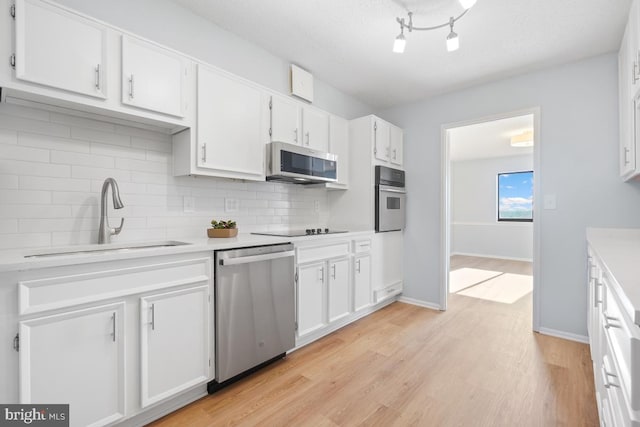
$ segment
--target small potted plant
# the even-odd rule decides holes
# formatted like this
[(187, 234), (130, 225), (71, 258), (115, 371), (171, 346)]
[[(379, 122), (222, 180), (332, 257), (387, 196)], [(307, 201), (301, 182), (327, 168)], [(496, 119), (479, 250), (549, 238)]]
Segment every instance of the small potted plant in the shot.
[(226, 221), (222, 220), (221, 221), (213, 220), (212, 219), (211, 224), (212, 228), (207, 229), (207, 234), (209, 238), (226, 238), (233, 237), (237, 236), (238, 230), (236, 226), (236, 222), (231, 220)]

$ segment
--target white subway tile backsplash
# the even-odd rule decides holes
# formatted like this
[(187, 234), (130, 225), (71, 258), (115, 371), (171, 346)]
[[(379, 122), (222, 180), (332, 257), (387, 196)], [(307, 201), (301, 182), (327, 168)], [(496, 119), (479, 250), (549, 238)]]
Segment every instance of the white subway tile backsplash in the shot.
[[(99, 199), (104, 179), (111, 176), (117, 180), (124, 209), (114, 210), (109, 194), (107, 209), (112, 227), (118, 225), (121, 218), (125, 218), (123, 233), (113, 238), (114, 242), (173, 239), (203, 236), (212, 219), (235, 219), (242, 232), (323, 226), (328, 218), (326, 190), (271, 182), (254, 182), (206, 177), (172, 177), (172, 144), (170, 135), (151, 126), (126, 127), (126, 121), (110, 119), (88, 113), (67, 116), (65, 108), (50, 108), (45, 111), (26, 106), (0, 105), (0, 249), (96, 243), (100, 208)], [(226, 198), (239, 199), (239, 209), (235, 212), (225, 212)], [(194, 212), (184, 213), (184, 196), (195, 198)], [(320, 209), (316, 213), (316, 201)]]
[(130, 136), (92, 129), (73, 127), (71, 130), (71, 138), (76, 139), (107, 144), (123, 146), (131, 146), (131, 140)]
[(51, 151), (51, 163), (88, 166), (103, 168), (114, 168), (114, 160), (112, 157), (90, 154), (77, 153), (61, 151)]
[(14, 130), (4, 129), (0, 128), (0, 144), (17, 144), (17, 132)]
[(34, 176), (59, 177), (71, 177), (71, 167), (67, 165), (56, 165), (45, 163), (0, 159), (0, 174), (12, 174), (19, 175), (26, 174)]
[(18, 189), (19, 179), (18, 175), (12, 175), (0, 174), (0, 188), (5, 189)]

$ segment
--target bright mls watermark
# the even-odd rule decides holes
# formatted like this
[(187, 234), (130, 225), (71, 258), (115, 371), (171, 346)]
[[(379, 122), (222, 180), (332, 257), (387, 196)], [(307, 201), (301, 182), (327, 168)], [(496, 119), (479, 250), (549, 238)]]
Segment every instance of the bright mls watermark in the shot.
[(47, 427), (69, 427), (69, 404), (63, 404), (37, 405), (29, 404), (0, 404), (0, 427), (30, 426)]

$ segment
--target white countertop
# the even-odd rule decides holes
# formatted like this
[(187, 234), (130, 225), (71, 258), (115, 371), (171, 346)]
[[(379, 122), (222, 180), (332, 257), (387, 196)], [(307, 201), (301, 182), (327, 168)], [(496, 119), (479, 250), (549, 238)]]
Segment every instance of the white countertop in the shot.
[(607, 275), (616, 282), (623, 294), (620, 296), (628, 300), (623, 302), (632, 317), (635, 324), (640, 325), (640, 229), (621, 229), (587, 228), (587, 242), (603, 264)]
[(25, 256), (40, 253), (79, 251), (90, 251), (97, 248), (102, 249), (119, 249), (138, 243), (151, 244), (160, 242), (149, 241), (139, 242), (123, 242), (101, 245), (79, 245), (62, 247), (0, 251), (0, 272), (30, 270), (44, 268), (137, 258), (208, 251), (283, 243), (320, 242), (327, 240), (348, 239), (374, 235), (374, 230), (342, 233), (294, 237), (283, 237), (256, 235), (240, 232), (236, 238), (198, 238), (172, 239), (171, 241), (189, 243), (185, 245), (138, 249), (127, 251), (103, 252), (25, 258)]

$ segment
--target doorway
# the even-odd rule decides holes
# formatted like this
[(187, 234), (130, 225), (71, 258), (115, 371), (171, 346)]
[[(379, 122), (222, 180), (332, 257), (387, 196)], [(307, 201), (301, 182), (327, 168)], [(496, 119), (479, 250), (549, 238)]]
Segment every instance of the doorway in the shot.
[(534, 201), (539, 199), (538, 194), (540, 178), (539, 169), (540, 140), (539, 135), (539, 109), (535, 108), (442, 126), (442, 219), (441, 254), (442, 258), (440, 300), (441, 309), (446, 310), (450, 298), (454, 301), (461, 296), (480, 299), (502, 304), (519, 304), (532, 312), (533, 329), (538, 331), (538, 272), (539, 228), (534, 217)]

